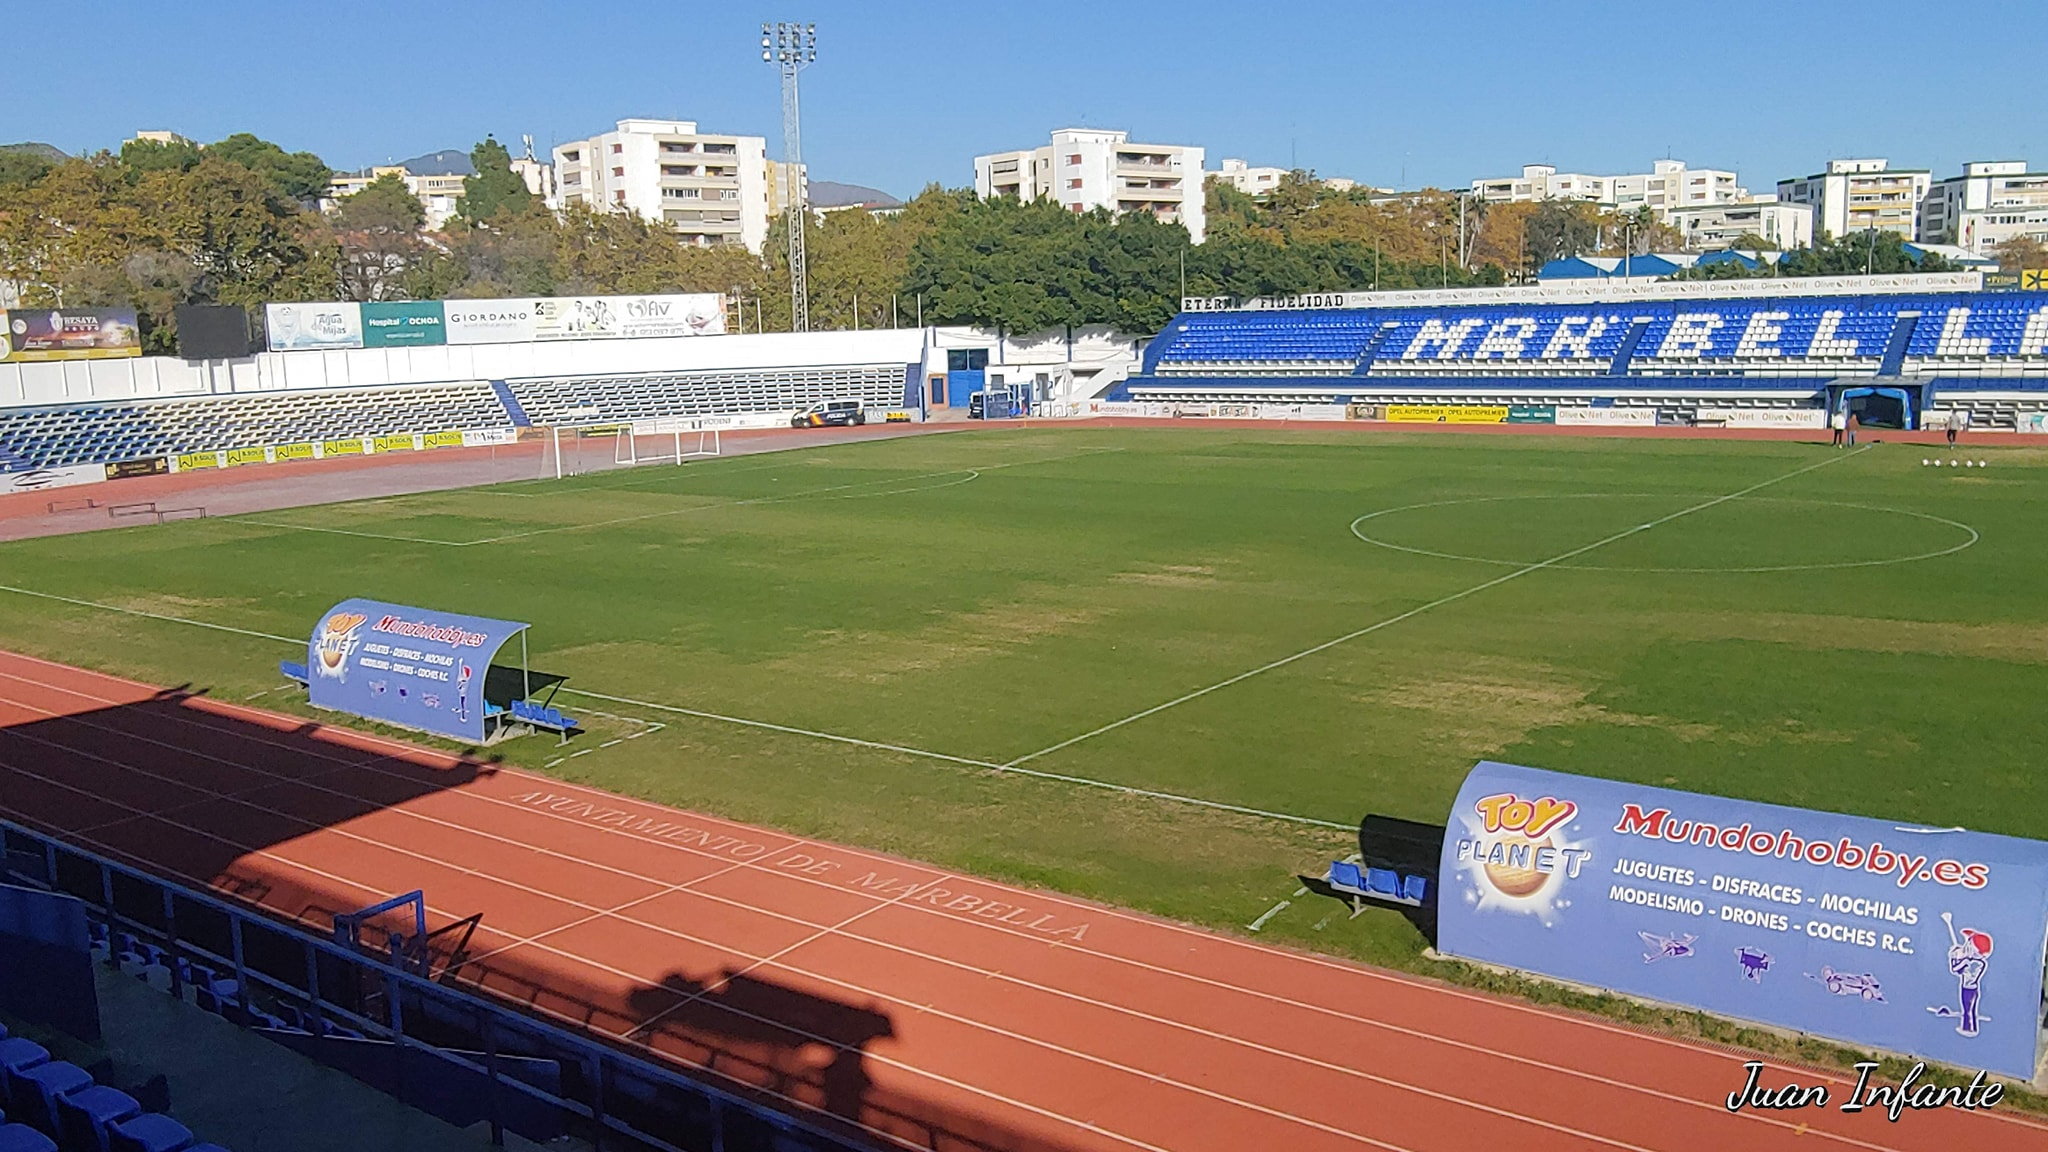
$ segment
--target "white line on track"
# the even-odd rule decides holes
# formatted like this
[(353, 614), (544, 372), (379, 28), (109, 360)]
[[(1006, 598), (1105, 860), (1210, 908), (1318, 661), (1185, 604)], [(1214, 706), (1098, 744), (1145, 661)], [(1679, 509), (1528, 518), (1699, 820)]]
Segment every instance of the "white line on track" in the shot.
[(1411, 609), (1177, 697), (1012, 760), (1004, 767), (1012, 768), (1065, 749), (1341, 645), (1539, 571), (1556, 567), (1564, 562), (1679, 519), (1706, 510), (1868, 451), (1869, 445), (1843, 455), (1835, 455), (1731, 493), (1715, 497), (1551, 557), (1519, 567), (1510, 572), (1438, 598)]
[[(1040, 1038), (915, 1002), (898, 995), (776, 960), (771, 956), (755, 956), (734, 945), (695, 936), (675, 928), (615, 915), (614, 918), (691, 944), (748, 958), (752, 968), (770, 964), (788, 973), (933, 1015), (959, 1024), (1173, 1088), (1392, 1152), (1411, 1152), (1402, 1147), (1190, 1083), (1177, 1080)], [(366, 884), (287, 858), (259, 845), (237, 840), (205, 828), (158, 816), (149, 811), (81, 789), (67, 782), (0, 759), (0, 768), (131, 811), (140, 819), (151, 819), (321, 878), (367, 892), (374, 891)], [(605, 910), (572, 897), (531, 887), (505, 877), (373, 839), (330, 825), (324, 831), (398, 855), (411, 857), (427, 865), (448, 870), (558, 904), (602, 914)], [(1633, 1145), (1592, 1136), (1571, 1129), (1476, 1102), (1393, 1081), (1384, 1081), (1386, 1085), (1542, 1127), (1584, 1136), (1633, 1152), (1651, 1152)], [(1065, 1123), (1123, 1142), (1148, 1147), (1143, 1141), (1098, 1127), (1080, 1119), (1004, 1097), (987, 1089), (958, 1083), (965, 1090), (1061, 1120)], [(213, 791), (121, 761), (36, 736), (22, 735), (28, 741), (194, 790)], [(663, 989), (661, 980), (614, 967), (588, 957), (536, 942), (530, 947), (631, 981), (649, 990)], [(852, 1052), (848, 1044), (809, 1032), (788, 1022), (760, 1016), (724, 1003), (719, 1008), (838, 1049)], [(317, 828), (324, 827), (304, 816), (215, 792), (216, 798)], [(863, 1052), (863, 1057), (889, 1064), (915, 1075), (944, 1079), (927, 1069), (877, 1053)], [(0, 697), (0, 704), (53, 715), (46, 709)], [(430, 903), (427, 908), (452, 921), (458, 918), (452, 910), (436, 909)], [(620, 1037), (627, 1040), (644, 1027), (644, 1023)], [(244, 770), (273, 775), (247, 765), (236, 765)], [(78, 837), (105, 846), (105, 842), (91, 836)], [(1381, 1081), (1379, 1077), (1358, 1073), (1367, 1079)]]
[[(1317, 1003), (1298, 1000), (1204, 976), (1074, 944), (1062, 943), (1061, 948), (1164, 977), (1188, 981), (1201, 986), (1235, 993), (1351, 1023), (1616, 1088), (1719, 1113), (1719, 1105), (1604, 1076), (1443, 1036), (1436, 1031), (1421, 1031), (1369, 1017), (1359, 1016)], [(1546, 1019), (1651, 1042), (1693, 1053), (1719, 1057), (1727, 1054), (1677, 1039), (1608, 1024), (1589, 1017), (1560, 1014), (1520, 1002), (1484, 996), (1433, 982), (1425, 982), (1396, 973), (1350, 965), (1296, 952), (1278, 952), (1247, 941), (1100, 905), (1086, 904), (1048, 893), (1036, 893), (1056, 904), (1191, 936), (1208, 942), (1254, 950), (1268, 956), (1276, 955), (1347, 974), (1388, 982), (1420, 992), (1448, 995), (1454, 998), (1539, 1016)], [(1154, 1017), (1123, 1005), (1092, 1000), (1070, 990), (1043, 986), (1010, 974), (986, 970), (940, 955), (927, 953), (882, 939), (846, 932), (847, 937), (899, 953), (1002, 980), (1026, 988), (1159, 1022), (1235, 1043), (1263, 1049), (1258, 1043), (1182, 1022)], [(416, 820), (508, 844), (652, 884), (666, 884), (664, 880), (484, 832), (468, 824), (452, 822), (401, 808), (393, 810)], [(579, 828), (591, 827), (574, 819), (507, 800), (472, 792), (457, 794), (496, 807), (537, 814)], [(911, 911), (974, 926), (1021, 939), (1033, 939), (1017, 929), (980, 919), (968, 920), (920, 905), (905, 905)], [(700, 891), (694, 897), (764, 914), (804, 927), (817, 928), (819, 924), (794, 916)], [(795, 843), (774, 850), (781, 853), (794, 846), (839, 852), (891, 864), (902, 862), (857, 849), (818, 843), (797, 837)], [(109, 705), (118, 701), (73, 689), (0, 672), (0, 677)], [(667, 841), (650, 840), (652, 846), (723, 863), (730, 861), (726, 856)], [(620, 799), (598, 789), (538, 777), (536, 782), (614, 801)], [(1807, 1133), (1876, 1152), (1888, 1152), (1887, 1146), (1875, 1145), (1843, 1135), (1823, 1131)], [(852, 891), (799, 873), (773, 872), (769, 874), (836, 892)], [(350, 732), (350, 736), (406, 753), (418, 753), (417, 749), (378, 737)], [(397, 779), (410, 780), (405, 774), (376, 766), (389, 756), (359, 763), (361, 768)], [(1742, 1118), (1791, 1129), (1792, 1123), (1746, 1111)], [(281, 747), (277, 742), (239, 731), (227, 734), (259, 744)], [(173, 716), (181, 724), (214, 732), (227, 732), (199, 722)], [(1823, 1078), (1846, 1084), (1848, 1080), (1824, 1070), (1794, 1069), (1809, 1074), (1818, 1071)], [(664, 927), (622, 916), (618, 919), (660, 932), (670, 931)], [(1319, 1065), (1313, 1057), (1274, 1049), (1275, 1054)], [(766, 857), (742, 862), (741, 866), (767, 871)], [(701, 818), (709, 822), (754, 833), (759, 831), (713, 818)], [(70, 720), (111, 731), (110, 727), (74, 715)], [(2035, 1125), (1994, 1112), (1992, 1117), (2029, 1127)], [(542, 950), (579, 960), (574, 954), (543, 946)], [(55, 668), (65, 667), (31, 657), (21, 658)], [(142, 741), (176, 749), (180, 747), (138, 736)], [(314, 752), (316, 758), (333, 760), (337, 757)], [(245, 770), (262, 773), (262, 769), (244, 765)], [(209, 759), (220, 759), (200, 753), (191, 753)], [(513, 774), (530, 776), (515, 769)], [(334, 791), (316, 786), (317, 791)]]

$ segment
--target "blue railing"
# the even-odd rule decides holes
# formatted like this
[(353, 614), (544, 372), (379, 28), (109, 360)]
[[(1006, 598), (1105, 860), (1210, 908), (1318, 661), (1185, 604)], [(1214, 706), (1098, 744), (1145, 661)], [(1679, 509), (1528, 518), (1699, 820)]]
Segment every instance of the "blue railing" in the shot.
[[(609, 1149), (635, 1148), (674, 1152), (852, 1152), (870, 1145), (493, 1003), (486, 998), (392, 966), (385, 958), (354, 950), (218, 897), (186, 888), (0, 818), (0, 880), (64, 893), (84, 901), (111, 963), (125, 960), (167, 970), (172, 993), (246, 1027), (261, 1029), (316, 1058), (322, 1039), (352, 1050), (349, 1058), (334, 1061), (408, 1102), (442, 1114), (452, 1093), (489, 1123), (496, 1144), (507, 1130), (542, 1141), (567, 1132)], [(482, 1086), (482, 1099), (450, 1088), (465, 1083)]]

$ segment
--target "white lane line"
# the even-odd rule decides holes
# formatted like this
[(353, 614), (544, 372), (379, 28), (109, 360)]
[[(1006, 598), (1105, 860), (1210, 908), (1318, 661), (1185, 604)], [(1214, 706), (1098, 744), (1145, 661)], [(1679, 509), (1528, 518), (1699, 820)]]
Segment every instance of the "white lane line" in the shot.
[(1012, 760), (1005, 767), (1011, 768), (1065, 749), (1266, 673), (1539, 571), (1545, 570), (1577, 557), (1695, 513), (1706, 510), (1870, 450), (1868, 445), (1851, 453), (1835, 455), (1731, 493), (1715, 497), (1551, 557), (1522, 566), (1503, 575), (1438, 598), (1411, 609), (1177, 697)]
[[(1552, 1063), (1371, 1018), (1195, 974), (1179, 968), (1169, 968), (1063, 941), (1062, 948), (1156, 975), (1187, 980), (1202, 986), (1232, 992), (1343, 1021), (1469, 1052), (1694, 1107), (1719, 1114), (1718, 1105)], [(1049, 902), (1155, 927), (1163, 927), (1204, 940), (1249, 948), (1269, 957), (1276, 955), (1303, 960), (1340, 972), (1389, 980), (1421, 992), (1446, 992), (1460, 999), (1530, 1011), (1552, 1021), (1590, 1025), (1606, 1031), (1664, 1042), (1693, 1053), (1721, 1056), (1726, 1054), (1633, 1030), (1610, 1027), (1577, 1016), (1562, 1016), (1511, 1001), (1498, 1000), (1380, 972), (1288, 952), (1280, 952), (1234, 938), (1218, 936), (1171, 922), (1149, 919), (1102, 906), (1082, 904), (1048, 894)], [(1120, 1004), (1098, 1001), (1070, 990), (1038, 984), (1010, 974), (985, 969), (938, 954), (927, 953), (885, 939), (848, 932), (848, 937), (892, 952), (997, 979), (1029, 989), (1158, 1022), (1313, 1064), (1322, 1063), (1304, 1054), (1270, 1048), (1232, 1034), (1216, 1032), (1181, 1021), (1155, 1017)], [(652, 884), (668, 883), (661, 879), (489, 833), (468, 824), (457, 823), (401, 808), (395, 810), (410, 818), (498, 842), (525, 847), (537, 853)], [(869, 912), (894, 901), (882, 902), (871, 893), (862, 892), (799, 874), (770, 871), (763, 857), (739, 862), (738, 866), (751, 868), (834, 892), (850, 892), (879, 901)], [(693, 891), (692, 896), (743, 910), (756, 912), (803, 927), (820, 928), (815, 922), (702, 891)], [(593, 827), (563, 815), (474, 792), (455, 792), (458, 796), (517, 811), (536, 813), (578, 828)], [(959, 923), (969, 923), (1041, 945), (1045, 942), (1018, 930), (977, 918), (973, 920), (951, 916), (923, 905), (905, 905), (909, 910)], [(902, 862), (841, 846), (824, 844), (799, 837), (794, 844), (772, 850), (780, 853), (794, 846), (834, 852), (895, 864)], [(2, 672), (0, 677), (109, 704), (116, 701)], [(231, 732), (179, 717), (172, 717), (182, 724), (210, 732), (232, 735), (268, 746), (283, 747), (274, 741), (239, 732)], [(717, 862), (729, 862), (727, 857), (665, 840), (644, 842)], [(1890, 1152), (1885, 1148), (1824, 1131), (1814, 1134), (1878, 1152)], [(375, 766), (392, 757), (381, 757), (358, 766), (396, 779), (410, 780), (405, 774)], [(1744, 1118), (1790, 1129), (1790, 1123), (1747, 1111)], [(577, 785), (562, 785), (570, 790), (617, 800), (601, 790)], [(701, 821), (754, 834), (758, 831), (711, 817)], [(620, 915), (620, 920), (663, 933), (668, 929)], [(111, 732), (119, 730), (77, 717), (69, 719)], [(137, 736), (141, 741), (183, 751), (180, 746)], [(406, 746), (372, 736), (371, 740), (408, 752)], [(316, 788), (353, 799), (356, 794)], [(327, 754), (315, 752), (315, 758), (335, 759)], [(1306, 887), (1297, 889), (1295, 896), (1306, 894)], [(542, 778), (537, 783), (560, 783)], [(248, 771), (265, 771), (245, 765)], [(205, 759), (219, 759), (195, 753)], [(512, 769), (514, 774), (531, 777)]]
[(942, 882), (955, 881), (955, 877), (943, 874), (898, 894), (885, 902), (868, 906), (834, 924), (817, 927), (816, 931), (783, 948), (734, 970), (725, 973), (690, 996), (644, 1020), (625, 1034), (629, 1039), (651, 1031), (658, 1023), (684, 1008), (728, 987), (732, 982), (765, 965), (771, 965), (805, 945), (827, 936), (842, 932), (856, 922), (885, 908), (895, 906), (908, 897), (938, 887)]
[[(1175, 1088), (1287, 1122), (1309, 1127), (1392, 1152), (1412, 1152), (1400, 1147), (1252, 1102), (1123, 1064), (1116, 1061), (926, 1005), (920, 1005), (899, 996), (747, 952), (737, 947), (625, 916), (615, 916), (620, 921), (653, 930), (680, 941), (754, 960), (792, 974), (907, 1008), (915, 1008), (950, 1021), (1145, 1080)], [(296, 814), (216, 793), (218, 798), (368, 845), (380, 845), (386, 851), (561, 905), (601, 913), (605, 910), (578, 900), (387, 843), (375, 841), (334, 826), (324, 826)], [(204, 828), (161, 817), (122, 802), (100, 797), (103, 801), (205, 838), (328, 880), (366, 891), (366, 885), (284, 857), (255, 844), (242, 842)], [(120, 761), (34, 736), (24, 736), (28, 741), (198, 791), (213, 791)], [(652, 990), (663, 989), (662, 981), (610, 966), (588, 957), (539, 942), (530, 947), (615, 975)], [(851, 1047), (781, 1021), (720, 1004), (721, 1009), (850, 1053)], [(0, 758), (0, 769), (84, 795), (92, 793)], [(1444, 1100), (1547, 1128), (1559, 1126), (1446, 1095)], [(1035, 1109), (1064, 1122), (1130, 1143), (1140, 1142), (1057, 1113)], [(864, 1058), (880, 1060), (918, 1075), (938, 1077), (922, 1068), (863, 1050)], [(0, 703), (52, 715), (48, 710), (1, 697)], [(1441, 1095), (1430, 1090), (1389, 1082), (1389, 1086), (1431, 1096)], [(1601, 1140), (1632, 1152), (1651, 1152), (1633, 1145)], [(996, 1093), (962, 1084), (962, 1088), (999, 1100)], [(427, 907), (452, 920), (454, 912)], [(1021, 1107), (1033, 1108), (1018, 1101), (1005, 1101)], [(81, 837), (99, 845), (97, 838)], [(621, 1038), (631, 1040), (632, 1031)]]

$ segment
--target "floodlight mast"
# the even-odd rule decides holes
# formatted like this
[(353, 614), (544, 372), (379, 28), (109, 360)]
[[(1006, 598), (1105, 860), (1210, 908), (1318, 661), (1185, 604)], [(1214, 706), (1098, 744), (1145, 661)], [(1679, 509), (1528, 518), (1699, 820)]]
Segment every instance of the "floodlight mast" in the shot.
[(776, 65), (782, 80), (785, 182), (785, 218), (792, 312), (791, 331), (801, 333), (809, 330), (805, 218), (807, 211), (807, 185), (802, 172), (798, 85), (798, 71), (816, 61), (816, 32), (814, 23), (780, 22), (762, 24), (762, 61)]

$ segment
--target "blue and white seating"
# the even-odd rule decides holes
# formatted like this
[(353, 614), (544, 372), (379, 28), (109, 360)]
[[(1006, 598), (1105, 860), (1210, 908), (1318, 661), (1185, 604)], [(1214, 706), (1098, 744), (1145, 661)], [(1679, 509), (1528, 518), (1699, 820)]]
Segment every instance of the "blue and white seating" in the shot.
[(1720, 404), (1745, 400), (1812, 406), (1824, 402), (1827, 386), (1869, 378), (1905, 378), (1921, 389), (1919, 406), (1972, 409), (1976, 427), (2011, 426), (2014, 410), (2048, 408), (2048, 292), (1914, 292), (1853, 295), (1685, 296), (1675, 286), (1672, 298), (1429, 304), (1313, 310), (1202, 311), (1178, 315), (1148, 348), (1140, 370), (1103, 399), (1184, 402), (1384, 403), (1449, 402), (1565, 404), (1591, 396)]

